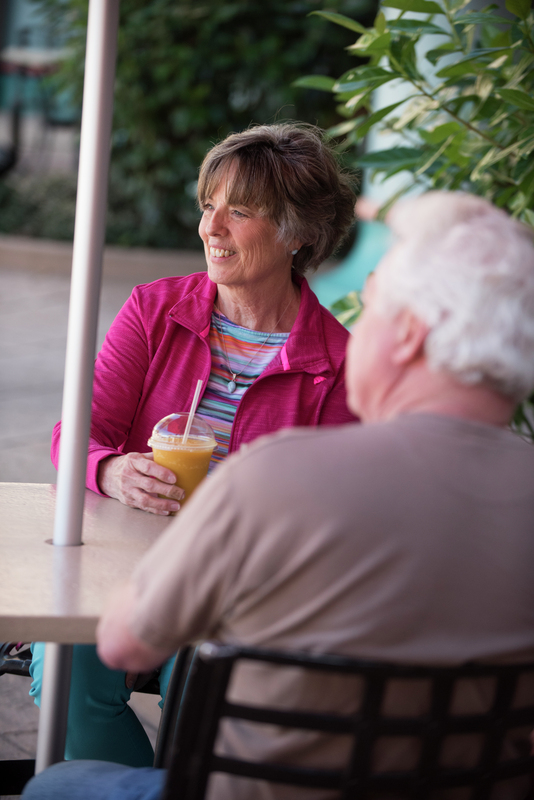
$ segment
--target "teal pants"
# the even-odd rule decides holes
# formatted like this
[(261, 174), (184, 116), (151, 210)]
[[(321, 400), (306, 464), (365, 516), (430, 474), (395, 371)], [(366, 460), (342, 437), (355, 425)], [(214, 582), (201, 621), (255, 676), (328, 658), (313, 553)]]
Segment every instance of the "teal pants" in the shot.
[[(132, 692), (125, 686), (125, 672), (108, 669), (99, 659), (94, 645), (74, 645), (65, 756), (66, 760), (83, 759), (100, 760), (138, 767), (153, 766), (153, 750), (145, 731), (134, 712), (127, 703)], [(34, 643), (32, 647), (32, 664), (30, 670), (33, 680), (30, 692), (36, 704), (40, 707), (44, 652), (44, 643)], [(160, 677), (161, 695), (165, 697), (174, 661), (173, 657), (163, 665)]]

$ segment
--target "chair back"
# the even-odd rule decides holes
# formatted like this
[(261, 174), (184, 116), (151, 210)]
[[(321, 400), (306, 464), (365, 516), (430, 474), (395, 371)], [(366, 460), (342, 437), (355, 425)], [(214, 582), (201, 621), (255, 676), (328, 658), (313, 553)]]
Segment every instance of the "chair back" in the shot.
[[(468, 664), (457, 667), (435, 667), (396, 665), (327, 655), (319, 656), (204, 643), (194, 651), (179, 707), (173, 755), (162, 800), (203, 800), (210, 774), (218, 772), (279, 784), (329, 790), (342, 798), (415, 798), (419, 800), (448, 796), (486, 800), (500, 782), (526, 775), (526, 789), (513, 797), (528, 798), (533, 797), (530, 778), (534, 773), (534, 758), (529, 751), (528, 734), (534, 727), (534, 692), (525, 705), (517, 702), (518, 691), (526, 686), (534, 687), (534, 663), (496, 665)], [(362, 688), (358, 711), (345, 714), (337, 714), (276, 708), (231, 702), (228, 698), (228, 687), (236, 665), (246, 661), (347, 676), (359, 676)], [(331, 769), (281, 763), (256, 762), (219, 754), (214, 749), (222, 720), (237, 720), (351, 737), (352, 743), (346, 763)], [(429, 691), (427, 709), (418, 715), (389, 714), (384, 710), (387, 688), (392, 680), (407, 688), (411, 682), (426, 681)], [(378, 741), (390, 737), (418, 741), (416, 763), (390, 771), (375, 769), (373, 755)], [(477, 736), (477, 761), (466, 767), (448, 766), (442, 759), (442, 749), (449, 736)], [(462, 682), (474, 680), (491, 687), (491, 699), (482, 713), (464, 713), (455, 706), (455, 693)], [(522, 741), (523, 748), (510, 754), (505, 746), (510, 737)]]

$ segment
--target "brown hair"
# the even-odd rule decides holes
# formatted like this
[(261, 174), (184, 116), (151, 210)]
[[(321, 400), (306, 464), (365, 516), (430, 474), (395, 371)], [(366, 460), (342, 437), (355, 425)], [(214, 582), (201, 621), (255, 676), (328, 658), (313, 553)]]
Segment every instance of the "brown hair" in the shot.
[(331, 148), (324, 140), (322, 131), (317, 127), (298, 122), (254, 126), (242, 132), (231, 134), (208, 152), (201, 166), (198, 184), (198, 201), (200, 205), (214, 193), (222, 181), (227, 179), (230, 167), (236, 164), (237, 168), (227, 188), (227, 199), (231, 204), (255, 207), (278, 228), (281, 241), (289, 243), (298, 239), (303, 245), (292, 261), (295, 269), (300, 275), (309, 269), (315, 269), (332, 254), (346, 236), (354, 219), (355, 196), (351, 178), (342, 171)]

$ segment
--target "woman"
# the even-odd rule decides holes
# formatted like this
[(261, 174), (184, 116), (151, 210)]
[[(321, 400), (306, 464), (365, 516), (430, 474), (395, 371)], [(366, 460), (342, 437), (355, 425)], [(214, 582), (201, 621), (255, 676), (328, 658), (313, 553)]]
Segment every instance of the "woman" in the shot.
[[(213, 426), (218, 444), (214, 463), (262, 434), (297, 425), (340, 424), (354, 420), (346, 405), (344, 382), (344, 356), (348, 332), (320, 305), (302, 275), (322, 263), (343, 239), (353, 221), (354, 193), (316, 127), (288, 124), (256, 127), (230, 136), (207, 153), (199, 174), (198, 199), (202, 214), (199, 230), (204, 246), (208, 272), (182, 278), (170, 277), (136, 288), (111, 327), (96, 363), (87, 485), (91, 489), (152, 513), (166, 515), (178, 509), (182, 493), (171, 471), (155, 463), (144, 451), (154, 424), (169, 413), (189, 409), (198, 378), (206, 387), (197, 412)], [(99, 661), (92, 646), (75, 647), (66, 757), (103, 759), (135, 766), (151, 765), (153, 752), (143, 729), (127, 703), (130, 693), (123, 673), (108, 671)], [(34, 647), (32, 694), (39, 700), (43, 647)], [(53, 433), (52, 458), (57, 467), (60, 424)], [(164, 697), (171, 667), (170, 663), (163, 668), (159, 682)]]

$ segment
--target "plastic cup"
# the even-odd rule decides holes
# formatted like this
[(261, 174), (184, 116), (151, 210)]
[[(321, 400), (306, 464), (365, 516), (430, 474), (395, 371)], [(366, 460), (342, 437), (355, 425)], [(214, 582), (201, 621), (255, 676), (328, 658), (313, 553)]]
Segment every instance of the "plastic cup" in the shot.
[(189, 435), (184, 444), (183, 439), (189, 414), (184, 412), (168, 415), (155, 425), (151, 437), (148, 441), (148, 445), (152, 448), (155, 462), (171, 470), (176, 475), (176, 485), (184, 490), (185, 496), (181, 502), (182, 506), (191, 496), (197, 487), (207, 474), (211, 456), (216, 447), (215, 435), (211, 427), (200, 417), (194, 416)]

